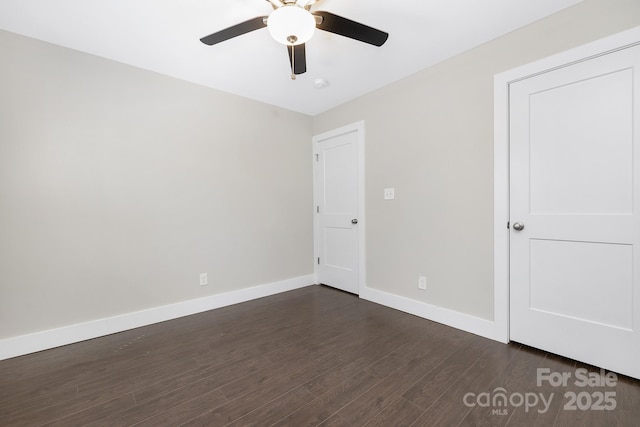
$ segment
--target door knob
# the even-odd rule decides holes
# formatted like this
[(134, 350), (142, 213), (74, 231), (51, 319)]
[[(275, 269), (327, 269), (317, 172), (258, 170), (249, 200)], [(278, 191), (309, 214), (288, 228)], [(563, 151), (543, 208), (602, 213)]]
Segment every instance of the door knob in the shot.
[(351, 222), (353, 224), (358, 224), (358, 220), (356, 219), (352, 219)]
[(513, 229), (517, 231), (520, 231), (524, 229), (525, 227), (523, 223), (517, 222), (513, 224)]

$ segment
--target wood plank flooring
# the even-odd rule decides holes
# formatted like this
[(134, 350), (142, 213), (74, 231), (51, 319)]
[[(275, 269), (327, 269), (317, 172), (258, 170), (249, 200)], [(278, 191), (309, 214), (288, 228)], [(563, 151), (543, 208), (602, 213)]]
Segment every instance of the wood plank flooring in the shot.
[[(517, 344), (505, 345), (381, 306), (327, 287), (314, 286), (9, 360), (0, 361), (0, 426), (342, 426), (640, 426), (640, 382), (620, 375), (614, 386), (580, 386), (576, 382), (577, 368), (598, 377), (600, 370)], [(568, 373), (572, 377), (564, 384), (553, 386), (548, 380), (537, 385), (537, 371), (546, 368), (550, 375)]]

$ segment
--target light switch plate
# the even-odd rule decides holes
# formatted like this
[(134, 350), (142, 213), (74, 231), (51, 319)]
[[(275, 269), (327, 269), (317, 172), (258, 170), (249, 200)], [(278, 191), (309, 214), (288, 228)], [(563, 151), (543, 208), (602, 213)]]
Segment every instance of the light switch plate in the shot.
[(393, 188), (385, 188), (384, 191), (384, 199), (387, 200), (393, 200), (395, 197), (395, 189)]

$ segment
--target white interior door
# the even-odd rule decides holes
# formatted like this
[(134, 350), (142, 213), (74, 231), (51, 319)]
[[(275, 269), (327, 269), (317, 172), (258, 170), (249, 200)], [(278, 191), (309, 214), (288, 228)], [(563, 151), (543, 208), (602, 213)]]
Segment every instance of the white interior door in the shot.
[(362, 224), (359, 205), (360, 177), (359, 164), (359, 140), (362, 136), (361, 126), (350, 126), (314, 137), (315, 172), (316, 228), (316, 246), (317, 278), (319, 283), (331, 286), (355, 294), (359, 294), (359, 235)]
[(510, 339), (634, 377), (640, 378), (640, 157), (640, 46), (635, 46), (544, 73), (510, 84)]

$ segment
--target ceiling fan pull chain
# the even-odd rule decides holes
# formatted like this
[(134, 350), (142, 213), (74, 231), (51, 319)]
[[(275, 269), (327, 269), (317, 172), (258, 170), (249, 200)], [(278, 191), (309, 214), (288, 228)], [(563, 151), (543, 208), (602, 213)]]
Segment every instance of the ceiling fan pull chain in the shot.
[(294, 80), (296, 79), (295, 70), (295, 59), (294, 48), (293, 44), (290, 45), (291, 51), (291, 60), (292, 58), (291, 65), (291, 79)]

